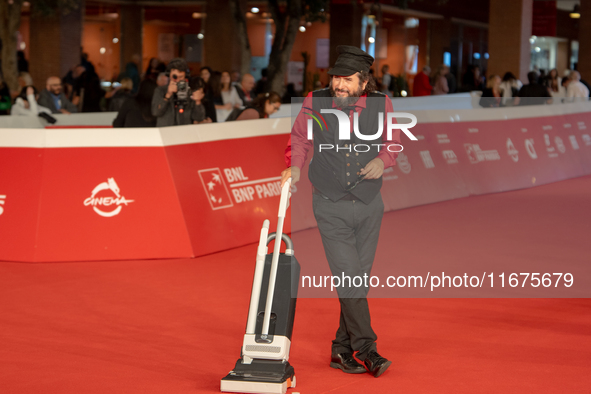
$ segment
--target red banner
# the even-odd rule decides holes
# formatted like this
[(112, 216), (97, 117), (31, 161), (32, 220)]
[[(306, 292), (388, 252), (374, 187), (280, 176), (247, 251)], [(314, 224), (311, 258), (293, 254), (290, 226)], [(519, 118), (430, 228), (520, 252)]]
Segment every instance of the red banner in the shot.
[(541, 36), (549, 36), (556, 37), (557, 14), (556, 1), (533, 1), (532, 35)]

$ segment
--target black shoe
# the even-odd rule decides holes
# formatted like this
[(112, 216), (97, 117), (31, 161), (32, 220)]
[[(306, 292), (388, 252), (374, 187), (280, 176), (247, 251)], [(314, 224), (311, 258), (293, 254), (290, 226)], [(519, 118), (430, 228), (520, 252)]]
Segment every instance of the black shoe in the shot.
[(366, 369), (359, 363), (354, 359), (352, 353), (342, 353), (340, 354), (332, 355), (331, 358), (330, 367), (334, 368), (339, 369), (346, 373), (355, 374), (365, 373)]
[(368, 355), (364, 361), (364, 363), (370, 373), (376, 378), (383, 374), (388, 368), (391, 364), (391, 362), (385, 358), (381, 357), (377, 352), (372, 350)]

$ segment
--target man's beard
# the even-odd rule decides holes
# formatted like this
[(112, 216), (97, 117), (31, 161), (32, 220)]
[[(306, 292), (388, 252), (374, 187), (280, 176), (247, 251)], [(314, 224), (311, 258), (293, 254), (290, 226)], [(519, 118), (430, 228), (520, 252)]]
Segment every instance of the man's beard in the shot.
[(359, 85), (357, 91), (352, 92), (347, 90), (338, 89), (339, 93), (340, 92), (348, 93), (348, 97), (336, 97), (336, 91), (331, 85), (330, 89), (330, 93), (336, 106), (339, 108), (344, 108), (355, 104), (360, 96), (363, 94), (363, 89)]

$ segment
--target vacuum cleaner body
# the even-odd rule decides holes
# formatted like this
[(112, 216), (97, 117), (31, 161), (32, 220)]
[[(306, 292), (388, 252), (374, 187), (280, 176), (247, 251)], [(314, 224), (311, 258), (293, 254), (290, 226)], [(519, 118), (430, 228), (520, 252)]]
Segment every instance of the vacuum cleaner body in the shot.
[[(282, 233), (283, 221), (286, 209), (290, 182), (286, 182), (282, 191), (277, 232), (268, 235), (269, 221), (265, 220), (261, 233), (257, 254), (257, 259), (246, 331), (241, 351), (241, 355), (232, 371), (221, 380), (221, 392), (285, 394), (289, 387), (295, 387), (295, 369), (288, 363), (291, 344), (300, 272), (300, 266), (293, 254), (293, 245), (290, 238)], [(274, 252), (267, 255), (267, 245), (275, 239)], [(285, 253), (279, 253), (282, 240), (286, 245)]]

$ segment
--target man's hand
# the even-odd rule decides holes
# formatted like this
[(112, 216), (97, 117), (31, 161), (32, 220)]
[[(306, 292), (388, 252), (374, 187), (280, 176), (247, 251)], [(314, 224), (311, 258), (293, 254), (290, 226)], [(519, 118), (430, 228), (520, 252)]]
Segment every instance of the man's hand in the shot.
[(292, 179), (291, 185), (293, 186), (300, 178), (300, 169), (297, 167), (292, 166), (284, 170), (281, 174), (281, 187), (284, 187), (283, 186), (287, 180), (291, 177)]
[(64, 109), (60, 109), (59, 111), (63, 114), (71, 114), (70, 112)]
[(28, 86), (26, 89), (26, 94), (27, 96), (32, 95), (34, 95), (34, 90), (32, 86)]
[(168, 86), (168, 89), (166, 94), (165, 97), (169, 98), (175, 93), (178, 91), (177, 83), (175, 81), (171, 81)]
[(361, 175), (365, 175), (365, 179), (377, 179), (381, 177), (383, 173), (384, 169), (384, 163), (380, 158), (375, 158), (369, 162), (360, 172)]

